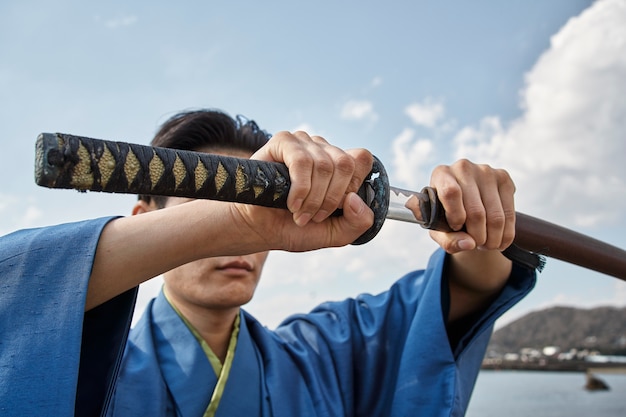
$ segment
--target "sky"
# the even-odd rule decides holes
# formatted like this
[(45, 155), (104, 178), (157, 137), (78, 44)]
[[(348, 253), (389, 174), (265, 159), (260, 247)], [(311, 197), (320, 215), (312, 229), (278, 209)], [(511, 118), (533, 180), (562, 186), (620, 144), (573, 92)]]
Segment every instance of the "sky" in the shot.
[[(341, 148), (365, 147), (381, 159), (393, 185), (421, 190), (435, 166), (464, 158), (508, 170), (516, 184), (516, 209), (626, 249), (626, 233), (626, 4), (625, 0), (395, 1), (264, 1), (110, 1), (106, 2), (9, 0), (0, 3), (0, 119), (3, 162), (0, 166), (0, 233), (110, 215), (130, 215), (135, 196), (44, 189), (34, 184), (34, 143), (39, 132), (57, 132), (147, 144), (161, 123), (182, 109), (213, 108), (247, 116), (269, 132), (303, 130), (322, 136)], [(292, 313), (306, 312), (321, 302), (383, 291), (407, 271), (424, 268), (436, 245), (421, 227), (389, 220), (369, 244), (298, 254), (275, 252), (269, 256), (255, 299), (245, 308), (270, 328)], [(501, 326), (531, 311), (555, 305), (579, 306), (626, 305), (626, 282), (550, 258), (532, 293), (497, 321)], [(159, 277), (142, 286), (137, 308), (140, 312), (162, 284)]]

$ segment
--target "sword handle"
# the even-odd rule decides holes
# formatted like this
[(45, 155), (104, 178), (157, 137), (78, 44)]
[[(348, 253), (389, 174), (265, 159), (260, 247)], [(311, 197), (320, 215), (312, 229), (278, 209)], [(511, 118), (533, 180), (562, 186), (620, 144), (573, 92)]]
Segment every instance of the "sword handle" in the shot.
[[(442, 204), (438, 197), (435, 189), (431, 187), (424, 187), (421, 192), (425, 198), (418, 200), (423, 222), (421, 226), (427, 229), (445, 232), (450, 232), (453, 230), (449, 225), (446, 218), (446, 214)], [(527, 268), (542, 271), (545, 265), (545, 261), (544, 257), (526, 247), (521, 247), (518, 242), (525, 233), (525, 229), (518, 227), (516, 229), (516, 237), (513, 244), (502, 251), (502, 254), (511, 260), (527, 267)], [(465, 231), (465, 226), (461, 229)]]
[[(285, 164), (239, 158), (227, 156), (97, 139), (59, 133), (43, 133), (38, 136), (36, 145), (35, 180), (38, 185), (50, 188), (71, 189), (86, 191), (187, 197), (208, 199), (257, 205), (283, 209), (287, 209), (287, 198), (291, 184), (288, 170)], [(378, 158), (374, 158), (374, 164), (369, 177), (357, 192), (375, 213), (374, 225), (352, 244), (365, 244), (376, 235), (384, 222), (388, 207), (388, 178), (384, 167)]]

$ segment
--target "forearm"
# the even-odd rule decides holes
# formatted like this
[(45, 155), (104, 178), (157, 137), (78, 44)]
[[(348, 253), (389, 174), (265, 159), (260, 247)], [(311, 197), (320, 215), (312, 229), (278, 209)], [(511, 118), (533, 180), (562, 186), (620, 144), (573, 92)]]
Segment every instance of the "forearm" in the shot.
[(344, 203), (342, 216), (329, 218), (320, 222), (313, 221), (303, 226), (296, 225), (289, 210), (242, 205), (206, 200), (198, 200), (130, 217), (116, 219), (108, 224), (103, 231), (98, 244), (87, 295), (86, 309), (92, 308), (145, 281), (179, 266), (195, 260), (210, 257), (248, 254), (271, 250), (285, 250), (297, 252), (346, 245), (352, 242), (369, 228), (373, 221), (373, 213), (355, 193), (349, 193)]
[(474, 250), (459, 252), (449, 256), (447, 269), (450, 299), (450, 307), (447, 320), (449, 324), (461, 318), (483, 309), (495, 299), (508, 280), (512, 269), (512, 263), (497, 250)]
[(87, 294), (86, 309), (88, 310), (142, 283), (171, 269), (197, 259), (207, 257), (251, 253), (267, 246), (260, 237), (234, 226), (233, 214), (229, 204), (204, 200), (199, 200), (177, 206), (130, 217), (120, 218), (112, 221), (104, 228), (98, 243)]

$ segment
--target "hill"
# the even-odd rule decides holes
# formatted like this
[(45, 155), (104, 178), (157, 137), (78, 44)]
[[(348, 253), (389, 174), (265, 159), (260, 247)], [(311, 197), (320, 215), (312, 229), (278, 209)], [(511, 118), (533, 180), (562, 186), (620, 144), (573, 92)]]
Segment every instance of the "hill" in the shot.
[(547, 346), (557, 346), (562, 353), (571, 349), (584, 349), (595, 350), (606, 355), (626, 355), (626, 308), (602, 307), (587, 309), (568, 307), (553, 307), (530, 313), (494, 332), (488, 348), (488, 352), (500, 354), (520, 352), (524, 348), (542, 349)]

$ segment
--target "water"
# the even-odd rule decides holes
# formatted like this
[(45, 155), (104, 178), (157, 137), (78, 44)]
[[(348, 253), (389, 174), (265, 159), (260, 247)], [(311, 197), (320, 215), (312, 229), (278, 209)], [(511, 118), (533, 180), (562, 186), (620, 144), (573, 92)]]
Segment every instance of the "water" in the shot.
[(586, 382), (585, 373), (570, 372), (516, 371), (481, 371), (478, 378), (466, 417), (562, 417), (626, 417), (626, 374), (605, 374), (599, 373), (595, 375), (607, 383), (611, 389), (607, 391), (588, 391), (583, 388)]

